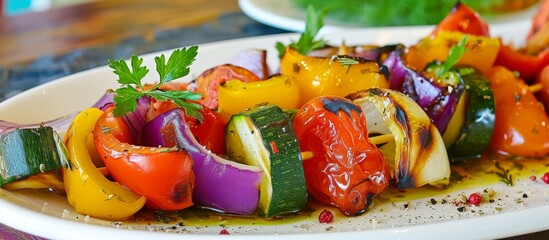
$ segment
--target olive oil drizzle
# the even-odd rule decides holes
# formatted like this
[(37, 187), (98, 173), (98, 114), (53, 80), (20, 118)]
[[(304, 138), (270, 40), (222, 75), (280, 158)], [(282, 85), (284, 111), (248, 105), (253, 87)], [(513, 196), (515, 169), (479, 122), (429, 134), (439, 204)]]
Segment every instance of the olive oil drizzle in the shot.
[[(467, 189), (487, 187), (499, 184), (505, 184), (511, 188), (510, 181), (520, 179), (528, 179), (532, 176), (541, 176), (549, 170), (549, 158), (518, 158), (504, 157), (489, 153), (478, 159), (471, 159), (452, 165), (452, 176), (449, 185), (444, 188), (428, 186), (412, 189), (400, 189), (392, 185), (376, 198), (372, 211), (379, 207), (391, 207), (404, 204), (404, 209), (411, 201), (429, 197), (434, 205), (440, 197), (457, 197), (462, 192), (467, 192)], [(351, 218), (344, 216), (336, 207), (323, 205), (309, 198), (308, 203), (302, 211), (279, 218), (272, 218), (268, 219), (257, 216), (243, 216), (220, 213), (207, 209), (203, 209), (196, 207), (176, 212), (141, 211), (128, 221), (136, 223), (146, 223), (153, 224), (158, 223), (200, 228), (207, 227), (250, 226), (268, 226), (294, 224), (304, 221), (318, 221), (318, 214), (324, 209), (329, 209), (334, 215), (335, 219)], [(366, 211), (365, 215), (370, 214)], [(387, 206), (389, 204), (394, 206)]]

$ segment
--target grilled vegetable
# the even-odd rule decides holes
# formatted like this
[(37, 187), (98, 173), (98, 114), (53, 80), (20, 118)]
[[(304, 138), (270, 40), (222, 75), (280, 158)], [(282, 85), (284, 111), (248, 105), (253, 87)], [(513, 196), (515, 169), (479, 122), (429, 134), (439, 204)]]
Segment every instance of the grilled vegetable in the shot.
[(491, 83), (495, 99), (496, 111), (496, 118), (493, 137), (490, 143), (490, 148), (495, 151), (503, 155), (520, 156), (547, 156), (549, 152), (549, 116), (547, 115), (543, 106), (528, 89), (527, 85), (511, 71), (501, 66), (496, 66), (489, 73), (488, 78)]
[(116, 182), (112, 182), (105, 177), (94, 165), (87, 145), (88, 137), (92, 132), (96, 122), (104, 112), (96, 108), (89, 108), (78, 114), (69, 128), (65, 136), (65, 143), (68, 149), (70, 165), (63, 170), (63, 179), (67, 195), (68, 202), (75, 208), (76, 212), (99, 218), (113, 220), (119, 220), (129, 217), (141, 209), (144, 205), (147, 199), (136, 194)]
[(409, 47), (406, 57), (406, 60), (408, 64), (418, 69), (424, 69), (426, 65), (435, 60), (442, 61), (446, 61), (449, 54), (449, 50), (453, 46), (466, 36), (467, 36), (466, 50), (457, 63), (457, 65), (466, 65), (474, 67), (486, 74), (497, 59), (500, 46), (500, 40), (496, 38), (464, 34), (464, 33), (457, 32), (441, 31), (434, 38), (428, 37), (421, 40), (415, 45)]
[(431, 35), (435, 36), (439, 34), (444, 31), (455, 31), (474, 35), (485, 36), (489, 37), (489, 29), (488, 25), (481, 17), (477, 12), (465, 4), (459, 1), (457, 1), (450, 13), (446, 15), (444, 19), (438, 23), (436, 27), (433, 31)]
[(404, 58), (404, 47), (402, 45), (389, 55), (385, 62), (388, 67), (391, 74), (391, 89), (399, 91), (407, 95), (417, 103), (427, 114), (441, 133), (444, 133), (451, 118), (454, 113), (455, 108), (464, 90), (463, 83), (459, 75), (454, 71), (447, 71), (437, 79), (438, 70), (443, 66), (440, 63), (436, 62), (427, 67), (427, 71), (420, 71), (408, 65)]
[(369, 135), (390, 134), (394, 135), (394, 148), (380, 148), (385, 156), (394, 156), (394, 159), (387, 159), (393, 168), (394, 177), (399, 188), (408, 188), (419, 187), (427, 184), (437, 186), (443, 186), (448, 184), (450, 175), (450, 167), (449, 162), (442, 138), (434, 125), (418, 104), (404, 94), (393, 90), (375, 88), (357, 92), (347, 96), (367, 114)]
[(22, 189), (46, 189), (59, 192), (65, 192), (65, 189), (62, 177), (60, 171), (49, 171), (51, 172), (39, 173), (35, 174), (23, 179), (19, 180), (1, 186), (5, 189), (11, 190)]
[(359, 106), (344, 98), (323, 96), (312, 99), (299, 109), (294, 118), (293, 123), (302, 151), (309, 151), (313, 153), (312, 159), (303, 160), (308, 192), (319, 202), (335, 206), (346, 215), (357, 215), (365, 212), (373, 206), (373, 199), (387, 187), (391, 178), (390, 168), (383, 158), (382, 154), (368, 138), (368, 130), (364, 113)]
[(259, 81), (259, 77), (249, 70), (244, 68), (229, 64), (225, 64), (214, 67), (205, 71), (194, 81), (196, 85), (194, 90), (202, 95), (202, 99), (200, 101), (204, 106), (209, 108), (214, 109), (218, 107), (218, 88), (220, 84), (226, 81), (236, 79), (246, 82), (250, 82)]
[(490, 83), (487, 78), (482, 72), (470, 67), (463, 67), (459, 69), (459, 74), (461, 75), (465, 85), (465, 92), (460, 99), (458, 104), (446, 131), (443, 135), (448, 152), (449, 157), (454, 161), (466, 158), (478, 158), (488, 146), (493, 132), (495, 121), (495, 106), (493, 93)]
[(230, 60), (230, 64), (240, 67), (245, 68), (252, 72), (260, 79), (266, 79), (270, 76), (270, 71), (269, 67), (267, 63), (267, 51), (262, 49), (248, 49), (248, 50), (241, 52)]
[(312, 57), (303, 55), (289, 46), (281, 60), (281, 74), (294, 77), (297, 80), (300, 91), (300, 105), (302, 105), (314, 97), (326, 95), (344, 96), (356, 91), (366, 89), (372, 87), (388, 87), (387, 74), (387, 70), (385, 66), (379, 64), (375, 61), (362, 59), (357, 57), (339, 56), (325, 57)]
[(299, 98), (299, 90), (297, 82), (293, 77), (282, 75), (275, 75), (266, 80), (262, 81), (246, 83), (239, 80), (233, 80), (227, 81), (221, 84), (218, 89), (219, 110), (224, 116), (230, 116), (252, 107), (260, 103), (267, 102), (272, 103), (284, 109), (298, 108)]
[(304, 207), (307, 199), (307, 193), (301, 158), (300, 149), (290, 121), (285, 113), (278, 107), (272, 104), (266, 103), (257, 105), (252, 108), (232, 116), (227, 126), (226, 135), (227, 148), (229, 157), (234, 160), (246, 164), (260, 167), (264, 173), (260, 188), (259, 209), (264, 217), (275, 217), (298, 211)]
[(259, 167), (250, 166), (227, 160), (211, 152), (202, 146), (193, 135), (191, 131), (193, 126), (186, 122), (186, 118), (183, 114), (180, 109), (173, 109), (162, 114), (148, 123), (143, 130), (143, 144), (149, 146), (178, 147), (188, 152), (194, 162), (193, 169), (195, 177), (195, 186), (193, 194), (193, 201), (199, 206), (227, 213), (246, 215), (253, 214), (256, 210), (259, 197), (259, 191), (258, 186), (261, 182), (263, 173)]
[(97, 121), (93, 133), (94, 141), (98, 154), (104, 162), (111, 175), (114, 179), (134, 192), (147, 198), (147, 207), (157, 210), (180, 210), (193, 205), (192, 196), (194, 185), (193, 161), (187, 152), (175, 148), (149, 147), (132, 144), (132, 138), (127, 125), (122, 118), (113, 116), (113, 107), (109, 107)]
[[(198, 111), (203, 118), (200, 120), (188, 115), (184, 110), (180, 109), (185, 122), (189, 127), (194, 137), (200, 144), (210, 151), (218, 155), (222, 155), (225, 154), (225, 139), (224, 137), (225, 127), (227, 120), (220, 115), (217, 111), (204, 107)], [(171, 110), (178, 108), (172, 101), (168, 101), (160, 102), (153, 100), (153, 102), (149, 107), (145, 117), (147, 122), (148, 122), (160, 115)], [(154, 147), (158, 145), (150, 145)]]
[(62, 167), (67, 166), (68, 162), (66, 154), (66, 149), (58, 135), (51, 127), (37, 127), (39, 128), (18, 129), (0, 135), (0, 186), (22, 179), (26, 178), (32, 175), (61, 169)]

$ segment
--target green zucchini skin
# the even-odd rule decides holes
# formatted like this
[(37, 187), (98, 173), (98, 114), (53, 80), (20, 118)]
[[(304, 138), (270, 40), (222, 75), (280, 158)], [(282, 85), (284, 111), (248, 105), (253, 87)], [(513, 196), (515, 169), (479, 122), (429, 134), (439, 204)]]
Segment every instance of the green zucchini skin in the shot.
[(28, 177), (35, 174), (56, 170), (68, 165), (66, 150), (57, 132), (50, 127), (40, 127), (38, 128), (20, 129), (0, 135), (0, 186)]
[(461, 161), (468, 158), (478, 158), (488, 146), (494, 129), (495, 121), (495, 104), (492, 89), (490, 83), (485, 75), (480, 71), (470, 67), (460, 67), (459, 72), (463, 79), (465, 86), (465, 94), (461, 97), (467, 97), (466, 108), (466, 116), (465, 123), (456, 141), (452, 144), (448, 150), (448, 154), (453, 162)]
[[(260, 104), (237, 115), (232, 116), (227, 128), (227, 147), (229, 156), (237, 161), (249, 164), (253, 164), (254, 160), (248, 158), (253, 157), (238, 150), (238, 148), (246, 143), (234, 143), (235, 139), (240, 139), (240, 141), (246, 141), (247, 137), (238, 136), (234, 136), (237, 132), (234, 128), (236, 121), (248, 121), (252, 123), (255, 129), (250, 134), (260, 134), (262, 140), (261, 147), (268, 151), (270, 167), (263, 171), (271, 171), (265, 175), (270, 175), (272, 189), (272, 193), (268, 206), (262, 206), (262, 200), (260, 197), (260, 214), (268, 218), (281, 216), (285, 214), (296, 212), (302, 209), (306, 203), (307, 199), (307, 193), (300, 149), (290, 120), (287, 115), (278, 107), (272, 104)], [(264, 186), (260, 188), (264, 191)]]

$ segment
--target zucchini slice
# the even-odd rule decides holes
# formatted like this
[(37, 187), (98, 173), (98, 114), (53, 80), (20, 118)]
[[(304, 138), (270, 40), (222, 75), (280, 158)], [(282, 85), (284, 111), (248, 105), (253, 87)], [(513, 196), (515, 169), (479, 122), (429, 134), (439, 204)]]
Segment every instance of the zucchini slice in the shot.
[(57, 133), (50, 127), (40, 127), (38, 128), (20, 129), (0, 135), (0, 186), (25, 178), (35, 174), (47, 172), (60, 169), (68, 164), (66, 153), (66, 149)]
[(264, 172), (263, 179), (260, 187), (259, 212), (265, 217), (276, 217), (286, 214), (299, 211), (305, 205), (307, 198), (306, 186), (299, 145), (288, 116), (278, 107), (269, 103), (263, 103), (255, 106), (231, 117), (226, 129), (226, 139), (228, 156), (235, 161), (246, 164), (261, 167)]
[[(465, 85), (465, 94), (463, 94), (458, 104), (456, 112), (449, 123), (458, 122), (458, 126), (454, 127), (459, 132), (452, 143), (447, 146), (448, 150), (448, 154), (452, 161), (457, 161), (468, 158), (478, 158), (489, 145), (495, 123), (495, 105), (493, 93), (490, 83), (485, 75), (481, 72), (471, 67), (463, 67), (458, 69)], [(443, 137), (447, 137), (445, 132)]]

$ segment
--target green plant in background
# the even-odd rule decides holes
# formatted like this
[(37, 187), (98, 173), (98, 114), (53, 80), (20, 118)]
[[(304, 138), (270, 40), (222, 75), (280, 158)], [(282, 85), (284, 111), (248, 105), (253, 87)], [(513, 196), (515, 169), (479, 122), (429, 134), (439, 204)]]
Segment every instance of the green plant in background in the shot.
[[(456, 0), (347, 0), (343, 1), (339, 0), (293, 0), (294, 4), (301, 9), (306, 9), (310, 4), (317, 9), (331, 9), (326, 18), (328, 19), (358, 26), (385, 26), (408, 25), (427, 25), (439, 23), (451, 10), (456, 3)], [(492, 13), (488, 10), (493, 9), (493, 6), (499, 6), (505, 0), (460, 0), (464, 3), (478, 11), (482, 10), (483, 17), (489, 18)]]

